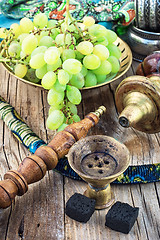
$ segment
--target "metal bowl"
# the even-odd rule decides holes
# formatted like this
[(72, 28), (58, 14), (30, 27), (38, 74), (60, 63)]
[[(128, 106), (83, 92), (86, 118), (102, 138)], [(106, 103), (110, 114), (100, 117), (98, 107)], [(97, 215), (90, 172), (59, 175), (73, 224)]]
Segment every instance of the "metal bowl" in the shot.
[(160, 1), (158, 0), (136, 0), (134, 1), (136, 13), (135, 20), (135, 24), (139, 29), (148, 30), (146, 31), (157, 32), (158, 34), (160, 27)]
[(142, 61), (143, 61), (146, 56), (149, 55), (155, 51), (156, 51), (160, 50), (160, 33), (146, 31), (138, 28), (133, 25), (128, 29), (128, 30), (126, 34), (123, 36), (122, 37), (128, 44), (130, 47), (132, 51), (133, 57), (133, 59), (141, 62)]
[[(114, 43), (114, 44), (118, 46), (122, 54), (121, 53), (120, 62), (120, 68), (119, 72), (115, 75), (110, 77), (110, 79), (107, 79), (107, 81), (103, 83), (99, 84), (95, 86), (89, 87), (85, 87), (80, 90), (90, 89), (98, 87), (103, 86), (116, 80), (123, 76), (128, 70), (130, 67), (132, 63), (132, 53), (129, 47), (122, 39), (118, 38), (117, 39)], [(12, 75), (21, 81), (22, 81), (29, 84), (35, 86), (43, 88), (41, 84), (37, 84), (29, 81), (24, 78), (23, 79), (16, 76), (15, 75), (9, 66), (8, 64), (2, 63), (5, 69)]]

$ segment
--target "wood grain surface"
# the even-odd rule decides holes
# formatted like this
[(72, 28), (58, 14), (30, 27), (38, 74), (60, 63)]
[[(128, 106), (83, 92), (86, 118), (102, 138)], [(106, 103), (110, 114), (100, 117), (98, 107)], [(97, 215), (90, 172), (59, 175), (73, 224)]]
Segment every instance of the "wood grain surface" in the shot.
[[(15, 201), (9, 209), (0, 209), (0, 240), (103, 240), (156, 240), (160, 239), (160, 183), (155, 183), (128, 185), (112, 185), (112, 189), (115, 195), (116, 201), (121, 201), (140, 208), (138, 219), (128, 235), (117, 232), (105, 227), (105, 215), (109, 209), (100, 210), (96, 210), (90, 219), (86, 224), (77, 222), (65, 215), (65, 205), (67, 200), (76, 192), (83, 193), (86, 187), (86, 183), (66, 178), (52, 170), (47, 172), (46, 176), (39, 182), (29, 185), (29, 190), (23, 197), (16, 197)], [(122, 142), (127, 146), (131, 153), (131, 163), (136, 165), (160, 162), (160, 133), (156, 134), (146, 134), (131, 128), (125, 129), (120, 126), (118, 122), (118, 117), (114, 100), (114, 93), (116, 88), (122, 79), (116, 81), (103, 87), (82, 91), (83, 100), (78, 107), (79, 114), (81, 118), (101, 105), (106, 106), (107, 111), (100, 120), (96, 127), (92, 128), (88, 135), (94, 135), (101, 134), (111, 136)], [(46, 128), (46, 120), (48, 112), (48, 105), (46, 99), (47, 91), (37, 87), (24, 83), (7, 73), (0, 64), (0, 95), (6, 99), (17, 111), (37, 135), (41, 137), (44, 141), (49, 142), (53, 137), (55, 132), (51, 131)], [(17, 140), (12, 134), (5, 124), (0, 119), (0, 180), (2, 180), (5, 173), (10, 169), (16, 169), (20, 163), (30, 153)], [(136, 68), (138, 63), (133, 62), (131, 68), (123, 78), (134, 74)]]

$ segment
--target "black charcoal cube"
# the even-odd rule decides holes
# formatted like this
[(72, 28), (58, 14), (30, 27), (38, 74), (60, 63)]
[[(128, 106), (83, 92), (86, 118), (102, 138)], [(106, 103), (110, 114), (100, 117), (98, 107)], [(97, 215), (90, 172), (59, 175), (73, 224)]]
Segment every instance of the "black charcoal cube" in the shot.
[(106, 220), (105, 225), (113, 230), (127, 234), (128, 234), (131, 229), (133, 226), (138, 216), (139, 210), (139, 208), (137, 207), (133, 207), (126, 203), (122, 203), (118, 201), (111, 207), (106, 216)]
[(71, 196), (69, 200), (67, 201), (66, 206), (66, 212), (67, 216), (68, 216), (73, 219), (79, 222), (83, 222), (85, 223), (89, 220), (93, 213), (95, 209), (95, 202), (97, 202), (93, 199), (91, 199), (81, 194), (77, 193), (75, 193), (75, 194)]

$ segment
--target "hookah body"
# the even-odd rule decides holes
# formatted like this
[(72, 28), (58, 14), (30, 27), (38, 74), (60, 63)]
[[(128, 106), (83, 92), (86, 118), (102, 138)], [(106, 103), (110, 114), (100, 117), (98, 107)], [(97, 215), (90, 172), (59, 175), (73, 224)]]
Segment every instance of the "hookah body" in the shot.
[(57, 133), (50, 143), (46, 146), (42, 146), (36, 150), (35, 154), (29, 156), (25, 158), (19, 166), (17, 170), (9, 170), (4, 176), (4, 180), (0, 182), (0, 208), (5, 208), (9, 207), (12, 203), (16, 196), (16, 195), (21, 196), (26, 193), (28, 189), (28, 185), (38, 181), (42, 179), (45, 175), (46, 171), (55, 168), (58, 162), (58, 160), (66, 155), (73, 144), (81, 138), (86, 136), (90, 128), (97, 124), (101, 115), (106, 111), (105, 107), (101, 106), (98, 110), (93, 113), (89, 113), (84, 119), (77, 123), (74, 123), (68, 126), (62, 131)]
[(149, 78), (144, 76), (136, 75), (135, 76), (131, 76), (123, 80), (119, 85), (116, 90), (115, 96), (116, 106), (119, 113), (119, 123), (124, 127), (132, 127), (140, 131), (148, 133), (156, 133), (160, 131), (160, 76), (152, 76)]

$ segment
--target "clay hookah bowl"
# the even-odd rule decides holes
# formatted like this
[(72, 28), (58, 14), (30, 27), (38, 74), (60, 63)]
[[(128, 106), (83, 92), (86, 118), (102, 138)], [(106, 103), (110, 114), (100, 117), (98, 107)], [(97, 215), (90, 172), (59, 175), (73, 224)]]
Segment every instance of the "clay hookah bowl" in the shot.
[(113, 138), (108, 136), (98, 135), (94, 135), (96, 136), (91, 136), (81, 139), (70, 148), (68, 155), (68, 160), (71, 167), (82, 179), (88, 183), (87, 188), (84, 194), (88, 197), (96, 200), (96, 204), (95, 209), (103, 209), (108, 207), (113, 204), (114, 200), (114, 195), (111, 190), (110, 183), (116, 179), (128, 168), (130, 160), (130, 155), (128, 150), (126, 146)]

